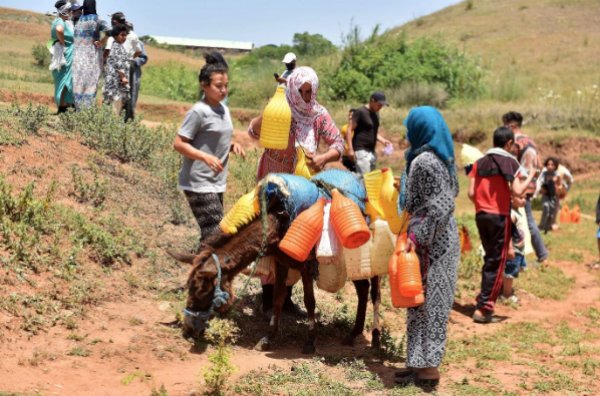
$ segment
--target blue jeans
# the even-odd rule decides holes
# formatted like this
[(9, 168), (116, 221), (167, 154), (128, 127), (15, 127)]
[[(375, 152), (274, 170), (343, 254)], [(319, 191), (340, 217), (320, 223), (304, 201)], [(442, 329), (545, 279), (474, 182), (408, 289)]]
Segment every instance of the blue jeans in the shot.
[(539, 230), (537, 226), (536, 222), (533, 216), (531, 205), (531, 198), (527, 197), (525, 205), (525, 210), (527, 219), (528, 227), (530, 231), (532, 244), (538, 261), (545, 260), (548, 256), (548, 252), (545, 246)]

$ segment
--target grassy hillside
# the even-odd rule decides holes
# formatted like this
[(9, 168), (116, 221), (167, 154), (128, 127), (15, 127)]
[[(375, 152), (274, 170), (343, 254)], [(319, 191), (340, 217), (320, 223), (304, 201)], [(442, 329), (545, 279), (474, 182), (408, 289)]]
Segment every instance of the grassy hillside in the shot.
[(468, 0), (430, 15), (422, 17), (391, 31), (390, 35), (406, 34), (410, 38), (439, 35), (440, 39), (460, 47), (469, 53), (480, 57), (482, 64), (492, 72), (492, 79), (516, 79), (528, 91), (537, 91), (538, 87), (547, 90), (552, 89), (556, 92), (565, 92), (580, 89), (600, 82), (597, 65), (600, 60), (600, 3), (596, 0), (506, 0), (502, 1), (484, 0)]

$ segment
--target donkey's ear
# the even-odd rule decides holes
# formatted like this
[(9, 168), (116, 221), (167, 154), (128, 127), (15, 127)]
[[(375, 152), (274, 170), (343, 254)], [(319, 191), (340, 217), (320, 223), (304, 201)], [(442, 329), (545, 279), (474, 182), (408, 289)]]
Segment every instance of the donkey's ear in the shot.
[(200, 264), (197, 273), (202, 277), (212, 278), (217, 276), (217, 269), (215, 263), (211, 260), (207, 260)]
[(178, 261), (189, 264), (193, 264), (196, 257), (196, 255), (190, 254), (181, 253), (177, 252), (167, 249), (166, 251), (168, 255)]

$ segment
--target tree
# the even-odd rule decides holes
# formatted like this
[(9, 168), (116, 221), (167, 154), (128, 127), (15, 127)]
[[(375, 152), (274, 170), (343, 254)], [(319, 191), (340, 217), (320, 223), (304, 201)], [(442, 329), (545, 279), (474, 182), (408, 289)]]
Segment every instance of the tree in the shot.
[(316, 56), (328, 54), (332, 52), (336, 49), (332, 42), (327, 39), (320, 34), (311, 34), (307, 32), (302, 33), (295, 33), (293, 37), (293, 45), (295, 50), (299, 55), (312, 56)]

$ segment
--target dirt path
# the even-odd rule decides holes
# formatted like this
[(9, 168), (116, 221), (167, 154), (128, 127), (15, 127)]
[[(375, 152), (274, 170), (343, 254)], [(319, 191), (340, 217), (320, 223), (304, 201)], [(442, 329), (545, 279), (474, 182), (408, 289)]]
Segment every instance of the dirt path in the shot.
[[(2, 338), (3, 358), (0, 362), (0, 389), (21, 392), (38, 392), (49, 395), (134, 395), (147, 394), (164, 384), (170, 395), (187, 395), (201, 384), (201, 369), (207, 362), (207, 354), (193, 350), (192, 344), (182, 339), (178, 331), (162, 323), (173, 321), (173, 314), (167, 302), (161, 302), (147, 297), (125, 302), (108, 303), (89, 312), (87, 320), (82, 322), (76, 330), (68, 330), (62, 327), (54, 327), (47, 333), (29, 338), (22, 332), (5, 332)], [(451, 314), (450, 337), (487, 334), (496, 331), (508, 323), (533, 322), (553, 325), (565, 320), (577, 326), (576, 312), (594, 306), (600, 309), (600, 287), (598, 274), (585, 268), (582, 264), (562, 262), (552, 264), (560, 267), (568, 275), (575, 279), (574, 288), (564, 301), (543, 300), (524, 294), (519, 310), (499, 305), (497, 313), (508, 318), (502, 323), (482, 326), (474, 324), (468, 316), (455, 310)], [(268, 353), (257, 352), (244, 346), (235, 348), (233, 363), (238, 368), (236, 378), (252, 370), (271, 366), (288, 367), (296, 360), (310, 361), (313, 357), (301, 355), (296, 344)], [(368, 354), (367, 345), (360, 345), (354, 348), (342, 347), (338, 344), (325, 344), (323, 340), (317, 344), (319, 355), (342, 353), (352, 356)], [(387, 387), (392, 386), (393, 371), (382, 366), (377, 369)], [(513, 381), (514, 368), (505, 365), (498, 369), (498, 377)], [(446, 379), (470, 375), (449, 365)], [(0, 327), (10, 327), (9, 317), (0, 317)], [(442, 383), (442, 391), (448, 384)], [(90, 356), (76, 356), (86, 353)]]

